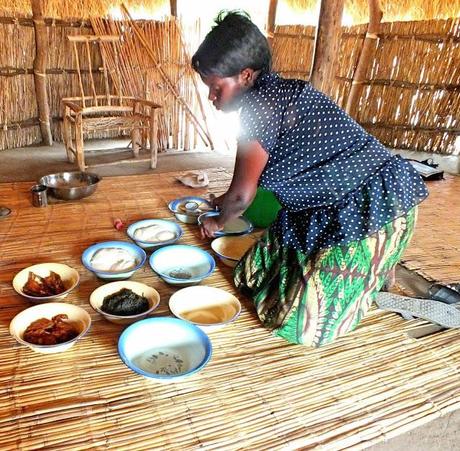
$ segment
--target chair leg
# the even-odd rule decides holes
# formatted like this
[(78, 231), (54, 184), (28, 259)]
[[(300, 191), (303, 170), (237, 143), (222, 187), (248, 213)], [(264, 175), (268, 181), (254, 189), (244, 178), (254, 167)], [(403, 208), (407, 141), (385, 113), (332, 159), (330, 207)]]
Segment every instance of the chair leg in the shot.
[(139, 155), (140, 147), (140, 132), (139, 128), (134, 128), (131, 133), (132, 147), (134, 156), (136, 159)]
[(86, 169), (84, 157), (83, 136), (82, 118), (81, 114), (78, 114), (75, 119), (75, 147), (77, 159), (77, 163), (80, 170), (84, 172)]
[(69, 119), (70, 114), (70, 110), (67, 106), (64, 111), (63, 130), (63, 138), (68, 160), (71, 164), (75, 162), (75, 156), (72, 150), (72, 140), (71, 125)]

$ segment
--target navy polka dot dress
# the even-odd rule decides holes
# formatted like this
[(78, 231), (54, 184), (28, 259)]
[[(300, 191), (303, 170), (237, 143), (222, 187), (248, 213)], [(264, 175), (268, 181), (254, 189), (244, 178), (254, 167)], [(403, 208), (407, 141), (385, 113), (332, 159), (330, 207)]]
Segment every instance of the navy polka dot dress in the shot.
[(329, 98), (303, 80), (283, 79), (273, 72), (260, 75), (253, 87), (242, 96), (240, 107), (240, 130), (239, 143), (257, 140), (270, 156), (259, 181), (260, 185), (274, 193), (283, 207), (273, 226), (285, 245), (309, 253), (331, 246), (344, 244), (367, 237), (398, 217), (405, 214), (427, 196), (425, 184), (410, 163), (397, 156), (393, 156), (381, 143), (368, 133)]

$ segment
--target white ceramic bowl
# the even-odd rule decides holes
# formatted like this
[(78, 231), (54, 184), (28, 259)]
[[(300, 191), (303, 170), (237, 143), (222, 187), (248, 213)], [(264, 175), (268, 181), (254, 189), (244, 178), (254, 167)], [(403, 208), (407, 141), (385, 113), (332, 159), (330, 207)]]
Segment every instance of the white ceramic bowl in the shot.
[(202, 330), (190, 323), (179, 319), (166, 317), (159, 317), (155, 318), (146, 318), (127, 327), (120, 336), (118, 344), (118, 351), (121, 359), (131, 370), (148, 378), (162, 382), (174, 382), (199, 371), (207, 364), (212, 354), (212, 346), (208, 336)]
[[(12, 282), (13, 287), (16, 292), (30, 301), (37, 303), (51, 301), (65, 298), (79, 283), (79, 275), (78, 271), (64, 264), (58, 263), (40, 263), (26, 268), (17, 273)], [(45, 296), (34, 296), (24, 293), (23, 288), (27, 281), (30, 271), (42, 277), (46, 277), (50, 275), (50, 271), (57, 273), (60, 277), (66, 289), (65, 291), (57, 295)]]
[[(156, 249), (159, 247), (175, 243), (180, 239), (183, 234), (182, 228), (176, 223), (172, 221), (160, 219), (146, 219), (144, 220), (138, 221), (130, 225), (127, 229), (127, 234), (136, 244), (144, 249), (149, 250)], [(169, 240), (150, 242), (152, 241), (142, 241), (135, 237), (136, 230), (140, 228), (148, 227), (151, 226), (160, 226), (162, 230), (174, 233), (175, 237)]]
[[(24, 310), (15, 316), (11, 322), (9, 327), (10, 333), (18, 342), (29, 347), (33, 350), (40, 353), (57, 353), (65, 351), (70, 348), (81, 338), (86, 334), (90, 327), (91, 323), (90, 315), (82, 308), (72, 304), (56, 302), (51, 302), (30, 307)], [(23, 335), (28, 326), (34, 321), (43, 318), (49, 319), (59, 314), (67, 314), (68, 320), (74, 322), (80, 331), (79, 335), (71, 340), (60, 344), (50, 345), (38, 345), (27, 342), (23, 339)]]
[(221, 261), (226, 265), (230, 267), (235, 267), (239, 261), (245, 254), (257, 241), (260, 235), (248, 234), (249, 235), (235, 236), (225, 236), (214, 239), (211, 244), (211, 248)]
[[(160, 295), (155, 289), (142, 283), (129, 281), (120, 281), (116, 282), (112, 282), (101, 286), (91, 293), (89, 301), (93, 309), (103, 316), (107, 320), (116, 324), (130, 324), (139, 320), (143, 319), (151, 313), (154, 309), (158, 307), (160, 300)], [(136, 294), (146, 297), (149, 303), (149, 308), (147, 311), (134, 315), (124, 316), (111, 314), (104, 312), (101, 308), (105, 297), (119, 291), (124, 288), (132, 290)]]
[(186, 203), (191, 202), (200, 204), (202, 203), (206, 204), (209, 210), (213, 210), (210, 202), (203, 198), (195, 196), (188, 196), (186, 197), (182, 197), (174, 200), (169, 203), (168, 207), (178, 220), (184, 223), (191, 224), (197, 224), (198, 220), (198, 216), (204, 212), (201, 211), (198, 213), (191, 211), (185, 212), (181, 210), (180, 206)]
[[(138, 269), (142, 267), (146, 259), (146, 254), (144, 250), (132, 243), (123, 241), (105, 241), (93, 245), (89, 247), (83, 252), (81, 260), (83, 264), (87, 269), (95, 274), (98, 278), (106, 280), (122, 280), (127, 279), (133, 275)], [(103, 271), (99, 269), (95, 269), (92, 265), (91, 259), (97, 251), (105, 248), (117, 248), (122, 249), (130, 253), (136, 259), (136, 265), (128, 270), (116, 271)]]
[(224, 290), (208, 286), (194, 286), (180, 289), (170, 297), (169, 303), (169, 307), (172, 313), (177, 317), (186, 321), (193, 323), (207, 332), (218, 329), (236, 320), (241, 312), (241, 304), (237, 298)]
[(150, 257), (149, 263), (153, 270), (166, 282), (172, 285), (184, 286), (197, 284), (210, 275), (213, 271), (215, 267), (215, 262), (212, 256), (207, 252), (197, 247), (188, 245), (172, 245), (160, 249), (154, 252)]

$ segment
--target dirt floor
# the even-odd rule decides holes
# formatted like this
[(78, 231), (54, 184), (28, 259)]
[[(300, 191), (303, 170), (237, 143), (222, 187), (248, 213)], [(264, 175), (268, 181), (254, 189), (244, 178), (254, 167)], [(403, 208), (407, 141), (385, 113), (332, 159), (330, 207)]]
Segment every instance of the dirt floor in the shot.
[[(61, 144), (56, 144), (51, 147), (34, 146), (4, 151), (0, 151), (0, 182), (29, 181), (34, 182), (44, 175), (58, 172), (76, 170), (76, 165), (67, 162), (65, 151)], [(369, 448), (373, 451), (445, 451), (460, 450), (460, 410), (435, 420), (428, 424), (396, 437), (390, 438), (385, 442)], [(234, 159), (232, 155), (216, 153), (192, 151), (188, 152), (173, 152), (163, 153), (159, 155), (157, 168), (155, 172), (202, 170), (213, 167), (233, 168)], [(89, 154), (88, 163), (102, 165), (95, 167), (90, 167), (89, 170), (103, 176), (125, 175), (146, 173), (152, 171), (149, 167), (148, 154), (141, 155), (140, 161), (134, 161), (112, 164), (122, 157), (130, 154), (126, 151), (122, 153), (108, 150), (114, 146), (114, 141), (94, 142), (91, 147), (105, 147), (106, 152)], [(126, 147), (127, 141), (116, 141), (117, 147)], [(452, 172), (458, 172), (456, 166)], [(113, 163), (108, 166), (103, 163)]]

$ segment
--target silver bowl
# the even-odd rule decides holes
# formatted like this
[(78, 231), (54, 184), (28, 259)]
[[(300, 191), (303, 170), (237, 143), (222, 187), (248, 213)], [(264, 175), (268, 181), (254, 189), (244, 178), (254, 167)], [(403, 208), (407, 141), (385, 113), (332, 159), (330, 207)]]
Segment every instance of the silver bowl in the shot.
[(96, 190), (98, 182), (102, 179), (97, 174), (85, 172), (76, 171), (74, 172), (64, 172), (43, 176), (39, 181), (39, 183), (46, 186), (48, 190), (48, 192), (56, 198), (66, 200), (75, 200), (90, 196)]

